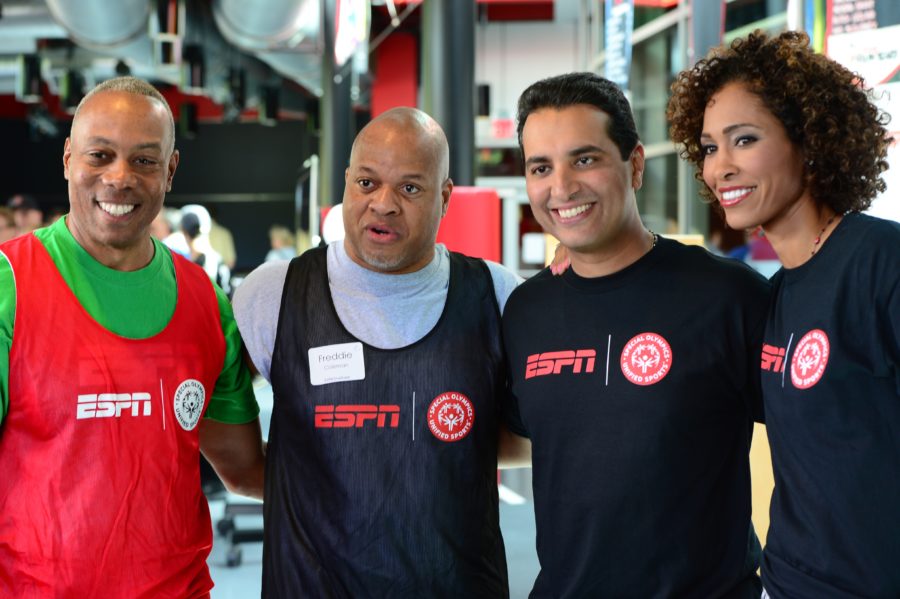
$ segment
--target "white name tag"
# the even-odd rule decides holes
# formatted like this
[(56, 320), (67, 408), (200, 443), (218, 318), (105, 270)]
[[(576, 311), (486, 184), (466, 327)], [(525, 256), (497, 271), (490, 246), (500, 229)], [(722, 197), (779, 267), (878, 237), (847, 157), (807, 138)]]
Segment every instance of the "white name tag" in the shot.
[(318, 347), (309, 349), (310, 383), (315, 386), (345, 381), (361, 380), (365, 379), (365, 370), (362, 345), (359, 341), (354, 343), (338, 344)]

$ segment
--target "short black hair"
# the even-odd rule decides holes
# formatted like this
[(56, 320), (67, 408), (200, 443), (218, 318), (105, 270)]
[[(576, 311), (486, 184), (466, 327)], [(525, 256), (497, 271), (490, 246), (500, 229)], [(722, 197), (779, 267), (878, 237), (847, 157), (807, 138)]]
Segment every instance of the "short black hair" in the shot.
[(190, 239), (196, 239), (200, 234), (201, 230), (200, 219), (194, 212), (188, 212), (183, 214), (180, 225), (182, 232)]
[(530, 114), (540, 109), (549, 108), (560, 110), (570, 106), (584, 104), (594, 106), (610, 116), (608, 134), (617, 147), (623, 160), (627, 160), (640, 141), (629, 102), (620, 88), (611, 81), (590, 72), (574, 72), (543, 79), (529, 86), (519, 97), (517, 108), (517, 131), (519, 147), (523, 154), (522, 136), (525, 122)]

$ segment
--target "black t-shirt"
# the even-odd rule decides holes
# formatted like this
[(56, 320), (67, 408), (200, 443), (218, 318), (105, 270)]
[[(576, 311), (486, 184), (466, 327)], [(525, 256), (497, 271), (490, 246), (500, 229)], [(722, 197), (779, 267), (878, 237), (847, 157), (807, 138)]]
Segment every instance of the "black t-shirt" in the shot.
[(542, 566), (531, 597), (676, 597), (680, 598), (759, 597), (759, 582), (755, 574), (760, 551), (750, 520), (751, 502), (748, 455), (754, 416), (761, 417), (758, 377), (759, 353), (768, 300), (768, 283), (744, 264), (661, 238), (657, 246), (635, 263), (611, 276), (589, 279), (579, 277), (570, 269), (560, 278), (543, 271), (514, 291), (505, 308), (503, 324), (513, 398), (506, 407), (510, 429), (531, 438), (538, 554)]
[(781, 270), (773, 278), (773, 307), (763, 340), (762, 382), (775, 479), (770, 525), (762, 569), (763, 583), (774, 599), (798, 598), (900, 597), (900, 224), (852, 213), (844, 217), (820, 251), (801, 267)]

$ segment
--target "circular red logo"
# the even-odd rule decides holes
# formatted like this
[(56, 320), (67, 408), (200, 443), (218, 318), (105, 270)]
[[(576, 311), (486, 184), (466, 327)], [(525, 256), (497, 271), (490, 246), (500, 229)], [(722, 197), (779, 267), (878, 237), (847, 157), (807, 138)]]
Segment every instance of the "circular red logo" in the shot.
[(651, 332), (647, 332), (635, 336), (627, 343), (621, 354), (620, 365), (623, 373), (630, 382), (643, 386), (655, 384), (662, 380), (668, 373), (671, 368), (672, 360), (672, 352), (669, 344), (662, 336)]
[(463, 393), (453, 391), (443, 393), (435, 398), (431, 403), (427, 412), (428, 426), (433, 435), (444, 442), (456, 442), (467, 436), (471, 430), (474, 422), (474, 408), (472, 402)]
[(800, 340), (794, 352), (791, 362), (791, 379), (794, 386), (799, 389), (807, 389), (816, 384), (822, 378), (830, 353), (830, 344), (826, 333), (818, 328), (805, 334)]

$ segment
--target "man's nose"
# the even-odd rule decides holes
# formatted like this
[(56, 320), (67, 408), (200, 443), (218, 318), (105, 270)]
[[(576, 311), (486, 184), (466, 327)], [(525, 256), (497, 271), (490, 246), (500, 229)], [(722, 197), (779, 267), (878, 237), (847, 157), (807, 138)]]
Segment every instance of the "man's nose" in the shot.
[(102, 184), (118, 189), (124, 189), (133, 187), (135, 183), (135, 176), (130, 165), (126, 159), (116, 159), (110, 163), (104, 171), (101, 178)]

